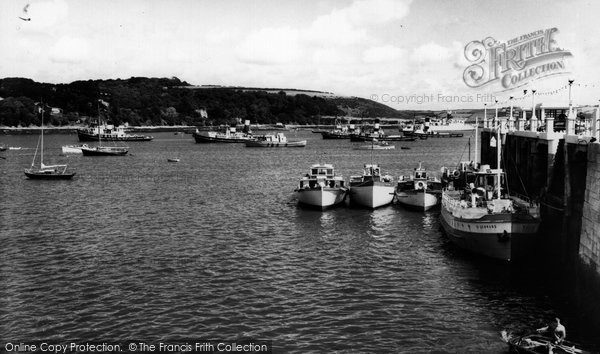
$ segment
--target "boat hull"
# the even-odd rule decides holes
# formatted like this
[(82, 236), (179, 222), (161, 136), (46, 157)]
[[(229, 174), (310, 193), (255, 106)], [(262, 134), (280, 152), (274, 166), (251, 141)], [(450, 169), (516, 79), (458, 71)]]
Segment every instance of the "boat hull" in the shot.
[(341, 133), (325, 132), (320, 133), (322, 134), (323, 139), (350, 139), (351, 135), (348, 133)]
[(351, 203), (373, 209), (391, 204), (394, 196), (394, 185), (390, 183), (378, 182), (374, 182), (373, 184), (361, 186), (350, 186), (350, 199)]
[(458, 246), (468, 251), (488, 257), (505, 261), (516, 261), (530, 258), (531, 252), (539, 243), (538, 229), (539, 224), (535, 219), (525, 220), (520, 220), (512, 214), (487, 215), (477, 219), (467, 219), (454, 217), (448, 209), (443, 206), (441, 212), (440, 222), (449, 239)]
[(556, 344), (553, 339), (545, 337), (541, 335), (528, 335), (526, 336), (517, 336), (509, 339), (507, 343), (511, 352), (528, 354), (549, 353), (562, 353), (591, 354), (592, 352), (581, 347), (581, 345), (568, 341), (564, 341), (560, 344)]
[(49, 173), (30, 171), (27, 170), (23, 172), (25, 174), (27, 178), (31, 179), (46, 180), (68, 180), (73, 178), (75, 174), (76, 173)]
[(281, 147), (305, 147), (307, 142), (305, 139), (301, 141), (278, 142), (253, 141), (245, 141), (246, 147), (260, 147), (264, 148)]
[(345, 188), (329, 188), (306, 189), (302, 189), (298, 190), (298, 202), (303, 205), (314, 208), (323, 209), (334, 206), (344, 201), (347, 191)]
[(193, 136), (194, 138), (196, 143), (243, 143), (251, 141), (251, 137), (246, 137), (242, 138), (236, 137), (230, 137), (228, 138), (216, 136), (217, 137), (213, 137), (197, 133), (194, 133)]
[(100, 150), (93, 148), (82, 148), (81, 151), (84, 156), (122, 156), (127, 154), (129, 150), (106, 150), (100, 149)]
[[(153, 136), (132, 135), (120, 136), (108, 134), (103, 134), (101, 138), (104, 141), (149, 141), (153, 140)], [(79, 141), (84, 142), (93, 142), (99, 140), (98, 134), (92, 134), (82, 131), (78, 131), (78, 135)]]
[(440, 204), (440, 193), (432, 193), (426, 192), (422, 190), (415, 190), (411, 191), (402, 191), (396, 192), (397, 202), (408, 208), (420, 211), (426, 211), (435, 207)]

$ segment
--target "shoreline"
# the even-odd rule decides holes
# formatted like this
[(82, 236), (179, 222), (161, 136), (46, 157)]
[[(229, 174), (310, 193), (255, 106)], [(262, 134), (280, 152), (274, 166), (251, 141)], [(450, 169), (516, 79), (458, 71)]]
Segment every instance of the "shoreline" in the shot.
[[(141, 133), (164, 132), (183, 132), (191, 135), (197, 129), (201, 131), (207, 131), (218, 127), (203, 126), (203, 127), (179, 125), (181, 126), (131, 126), (127, 128), (132, 134)], [(275, 131), (304, 130), (321, 129), (330, 130), (335, 128), (335, 125), (293, 125), (291, 124), (284, 127), (271, 125), (250, 125), (251, 129), (255, 131)], [(42, 128), (38, 127), (12, 127), (0, 126), (0, 135), (19, 135), (40, 134)], [(44, 126), (44, 134), (76, 134), (78, 129), (84, 128), (86, 126), (72, 125), (67, 126)], [(399, 129), (400, 125), (391, 125), (381, 124), (381, 129)]]

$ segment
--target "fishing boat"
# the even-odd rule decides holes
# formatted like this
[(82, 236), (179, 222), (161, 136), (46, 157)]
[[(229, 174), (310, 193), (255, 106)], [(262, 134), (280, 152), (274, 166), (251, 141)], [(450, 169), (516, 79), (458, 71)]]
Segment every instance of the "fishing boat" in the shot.
[[(128, 154), (128, 147), (120, 146), (102, 146), (103, 134), (97, 134), (98, 146), (93, 146), (82, 145), (80, 149), (84, 156), (122, 156)], [(100, 123), (100, 109), (98, 104), (98, 120)]]
[(392, 175), (381, 175), (380, 167), (376, 164), (365, 164), (363, 174), (359, 176), (351, 176), (349, 181), (350, 193), (350, 201), (355, 204), (373, 209), (392, 203), (394, 195), (395, 188)]
[(292, 141), (288, 141), (286, 136), (282, 133), (278, 133), (276, 134), (269, 134), (254, 136), (254, 139), (245, 142), (246, 147), (305, 147), (307, 142), (306, 140)]
[(585, 349), (580, 345), (566, 340), (558, 344), (549, 338), (538, 334), (533, 334), (521, 336), (508, 336), (503, 332), (502, 337), (508, 345), (511, 352), (527, 354), (553, 353), (556, 354), (588, 354), (597, 353), (596, 351), (592, 351)]
[(405, 207), (422, 211), (426, 211), (438, 205), (441, 199), (442, 183), (438, 178), (432, 176), (424, 169), (420, 163), (418, 168), (415, 168), (414, 172), (409, 176), (399, 176), (395, 194), (397, 201)]
[(153, 136), (130, 134), (127, 132), (128, 126), (116, 126), (109, 124), (97, 124), (89, 127), (81, 128), (77, 130), (79, 141), (83, 142), (96, 141), (100, 138), (106, 141), (149, 141), (153, 140)]
[(178, 158), (168, 158), (167, 161), (170, 162), (180, 162), (180, 159)]
[(225, 127), (223, 131), (201, 131), (197, 129), (193, 135), (196, 143), (244, 143), (250, 141), (254, 139), (250, 129), (250, 121), (246, 119), (242, 133), (237, 131), (236, 127)]
[(12, 146), (8, 147), (8, 150), (13, 150), (13, 151), (17, 150), (21, 150), (23, 148), (21, 147), (15, 147)]
[(82, 147), (88, 147), (88, 145), (86, 144), (81, 144), (79, 145), (66, 145), (62, 146), (62, 153), (65, 154), (81, 154), (82, 152)]
[[(31, 167), (24, 170), (26, 177), (30, 179), (57, 180), (66, 180), (74, 178), (75, 173), (71, 173), (67, 172), (67, 164), (53, 165), (44, 165), (44, 131), (43, 124), (44, 112), (42, 108), (41, 113), (41, 133), (32, 162)], [(35, 167), (35, 160), (38, 152), (38, 148), (40, 148), (40, 164), (39, 168)]]
[(295, 190), (298, 194), (298, 200), (300, 204), (311, 207), (322, 209), (334, 206), (344, 201), (348, 191), (344, 179), (340, 176), (336, 176), (333, 165), (320, 163), (311, 166), (308, 173), (299, 180), (299, 187)]

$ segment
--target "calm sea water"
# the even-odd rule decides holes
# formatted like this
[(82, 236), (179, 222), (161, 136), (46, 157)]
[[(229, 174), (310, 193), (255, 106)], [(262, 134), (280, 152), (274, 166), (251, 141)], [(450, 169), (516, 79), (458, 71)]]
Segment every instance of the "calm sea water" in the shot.
[[(46, 135), (46, 163), (66, 161), (78, 173), (73, 181), (28, 181), (21, 171), (31, 163), (38, 136), (1, 136), (1, 142), (24, 149), (3, 152), (0, 162), (0, 245), (0, 338), (16, 341), (49, 340), (175, 340), (185, 338), (239, 339), (248, 337), (273, 341), (275, 352), (506, 352), (499, 333), (502, 329), (517, 330), (531, 328), (555, 314), (565, 317), (567, 328), (573, 328), (578, 314), (566, 313), (552, 294), (552, 288), (539, 277), (532, 266), (514, 266), (477, 259), (457, 250), (440, 231), (439, 212), (416, 213), (395, 205), (372, 211), (345, 206), (321, 212), (299, 208), (293, 191), (299, 179), (313, 162), (330, 162), (344, 177), (360, 173), (364, 163), (378, 162), (384, 172), (397, 176), (413, 169), (420, 162), (433, 172), (467, 158), (466, 138), (394, 143), (397, 150), (369, 152), (351, 149), (360, 143), (322, 140), (320, 136), (309, 132), (288, 132), (288, 138), (309, 139), (306, 149), (250, 149), (238, 144), (195, 144), (190, 135), (156, 134), (154, 142), (130, 143), (130, 155), (123, 157), (60, 156), (60, 145), (77, 142), (76, 135)], [(167, 163), (169, 157), (180, 157), (180, 163)]]

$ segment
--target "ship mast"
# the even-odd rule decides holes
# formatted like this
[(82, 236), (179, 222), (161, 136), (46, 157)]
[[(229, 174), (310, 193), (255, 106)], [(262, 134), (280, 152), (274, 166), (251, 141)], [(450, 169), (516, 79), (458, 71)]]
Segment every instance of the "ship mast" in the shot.
[(496, 145), (497, 155), (497, 170), (496, 168), (497, 174), (497, 200), (501, 199), (500, 192), (501, 194), (501, 186), (500, 188), (501, 180), (501, 172), (500, 168), (501, 154), (501, 138), (499, 121), (498, 116), (498, 109), (497, 104), (496, 102), (495, 123), (496, 135), (497, 141)]
[(40, 165), (40, 169), (43, 169), (44, 167), (43, 161), (44, 141), (44, 126), (43, 128), (44, 122), (44, 104), (42, 99), (41, 106), (42, 104), (41, 121), (41, 146)]
[(477, 152), (478, 146), (478, 117), (475, 117), (475, 147), (474, 151), (475, 157), (475, 161), (474, 159), (475, 165), (478, 161), (478, 156)]

